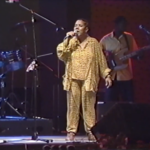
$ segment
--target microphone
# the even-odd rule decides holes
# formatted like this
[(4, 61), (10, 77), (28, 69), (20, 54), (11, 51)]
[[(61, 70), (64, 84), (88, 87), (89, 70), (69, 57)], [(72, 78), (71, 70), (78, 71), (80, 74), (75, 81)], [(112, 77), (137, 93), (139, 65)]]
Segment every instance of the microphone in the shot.
[(144, 31), (149, 35), (150, 35), (150, 31), (147, 30), (143, 25), (139, 25), (139, 29), (142, 29)]
[(19, 2), (21, 0), (5, 0), (6, 3), (12, 3)]
[(67, 39), (71, 38), (77, 35), (77, 31), (74, 31), (74, 35), (73, 36), (69, 35), (64, 38), (64, 40)]

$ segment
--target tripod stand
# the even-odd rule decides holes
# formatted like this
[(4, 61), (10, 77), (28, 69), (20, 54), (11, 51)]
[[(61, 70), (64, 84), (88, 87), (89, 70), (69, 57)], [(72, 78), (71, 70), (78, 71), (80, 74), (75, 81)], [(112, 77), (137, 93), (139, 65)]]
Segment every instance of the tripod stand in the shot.
[[(34, 89), (33, 87), (34, 91), (34, 117), (33, 115), (34, 121), (34, 129), (32, 137), (32, 140), (38, 140), (38, 133), (36, 129), (36, 119), (37, 109), (36, 111), (37, 107), (37, 95), (38, 81), (38, 71), (35, 67), (33, 72), (34, 82), (34, 87), (33, 85)], [(34, 60), (37, 61), (37, 54), (36, 39), (35, 34), (34, 19), (34, 15), (32, 10), (31, 12), (31, 18), (33, 35), (34, 49), (34, 58), (35, 56)], [(41, 139), (39, 140), (44, 141), (48, 143), (49, 141), (47, 140)]]
[(16, 114), (19, 114), (17, 115), (22, 116), (22, 114), (18, 112), (19, 111), (15, 108), (8, 102), (9, 96), (6, 98), (4, 96), (5, 89), (4, 91), (5, 87), (5, 82), (4, 81), (6, 77), (6, 73), (2, 74), (0, 76), (1, 93), (1, 97), (0, 100), (1, 106), (0, 104), (0, 109), (1, 113), (0, 111), (1, 115), (1, 118), (5, 118), (6, 116), (5, 117), (4, 105), (7, 104), (12, 110), (16, 112)]

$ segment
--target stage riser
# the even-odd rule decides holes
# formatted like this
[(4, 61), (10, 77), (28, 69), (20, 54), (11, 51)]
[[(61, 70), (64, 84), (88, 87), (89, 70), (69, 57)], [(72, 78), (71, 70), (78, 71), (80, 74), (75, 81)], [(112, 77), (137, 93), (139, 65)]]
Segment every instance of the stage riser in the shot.
[[(52, 120), (42, 119), (38, 119), (35, 123), (34, 119), (18, 120), (4, 119), (0, 119), (0, 136), (16, 136), (29, 135), (33, 135), (33, 134), (35, 130), (34, 130), (35, 128), (37, 132), (38, 130), (38, 134), (41, 135), (52, 135), (52, 130), (53, 126), (52, 124)], [(36, 125), (36, 129), (35, 127)]]

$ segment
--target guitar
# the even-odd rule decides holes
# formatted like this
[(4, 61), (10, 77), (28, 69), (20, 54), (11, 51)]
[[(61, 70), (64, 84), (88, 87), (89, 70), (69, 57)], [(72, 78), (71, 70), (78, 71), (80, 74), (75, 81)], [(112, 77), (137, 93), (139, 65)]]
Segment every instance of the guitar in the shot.
[(116, 53), (113, 53), (109, 51), (106, 51), (107, 55), (106, 53), (106, 57), (108, 62), (109, 67), (114, 70), (119, 70), (124, 69), (128, 67), (128, 64), (126, 64), (122, 63), (130, 58), (135, 57), (133, 56), (137, 56), (142, 52), (148, 50), (150, 50), (150, 45), (148, 46), (146, 46), (142, 48), (130, 53), (126, 55), (124, 55), (128, 50), (129, 49), (125, 48)]

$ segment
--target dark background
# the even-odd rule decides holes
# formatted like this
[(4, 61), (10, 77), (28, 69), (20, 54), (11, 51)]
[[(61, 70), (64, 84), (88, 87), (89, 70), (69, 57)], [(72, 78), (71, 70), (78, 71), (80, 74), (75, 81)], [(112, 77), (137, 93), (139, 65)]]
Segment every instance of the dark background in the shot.
[[(79, 18), (85, 18), (89, 20), (91, 27), (90, 34), (100, 40), (101, 37), (111, 31), (113, 28), (112, 20), (119, 15), (125, 15), (129, 21), (129, 31), (134, 34), (140, 47), (149, 44), (144, 33), (139, 31), (138, 26), (139, 24), (143, 24), (150, 29), (150, 5), (149, 1), (136, 1), (106, 0), (21, 0), (21, 4), (45, 17), (58, 25), (58, 27), (65, 27), (64, 31), (61, 30), (54, 25), (36, 16), (35, 17), (35, 24), (34, 22), (36, 37), (36, 46), (37, 54), (41, 55), (49, 53), (53, 53), (53, 55), (42, 57), (38, 59), (39, 64), (38, 75), (39, 82), (38, 83), (39, 87), (37, 89), (37, 115), (46, 118), (52, 118), (54, 122), (54, 127), (58, 130), (65, 130), (66, 116), (66, 95), (62, 88), (62, 76), (64, 72), (64, 64), (57, 59), (56, 52), (56, 47), (62, 40), (66, 32), (72, 30), (75, 20)], [(24, 21), (31, 21), (31, 13), (28, 11), (22, 8), (17, 4), (11, 4), (5, 3), (5, 0), (0, 0), (0, 51), (8, 51), (19, 48), (20, 46), (27, 45), (27, 49), (22, 50), (23, 56), (27, 52), (34, 56), (34, 50), (32, 28), (32, 23), (25, 24), (27, 31), (26, 33), (23, 26), (14, 26), (18, 23)], [(25, 91), (27, 94), (27, 111), (29, 108), (29, 112), (33, 112), (33, 98), (34, 72), (25, 73), (26, 67), (7, 74), (6, 79), (6, 90), (5, 95), (10, 97), (9, 101), (15, 103), (20, 103), (25, 101)], [(149, 66), (150, 62), (149, 57), (150, 53), (148, 52), (142, 62), (134, 62), (134, 72), (136, 95), (136, 102), (150, 102), (150, 97), (149, 91), (150, 87), (150, 70)], [(31, 60), (27, 60), (25, 64), (28, 66), (31, 62)], [(9, 115), (15, 115), (13, 111), (9, 111)], [(28, 82), (24, 82), (26, 78)], [(23, 89), (27, 86), (27, 90)]]

